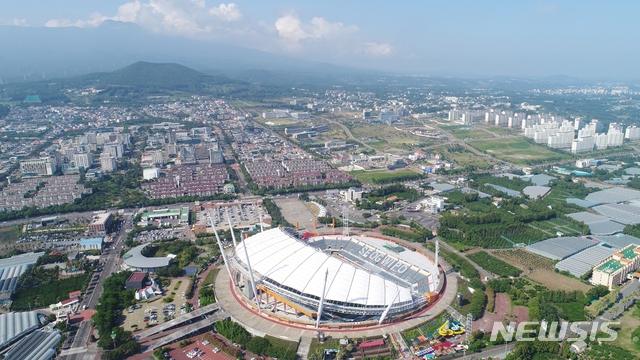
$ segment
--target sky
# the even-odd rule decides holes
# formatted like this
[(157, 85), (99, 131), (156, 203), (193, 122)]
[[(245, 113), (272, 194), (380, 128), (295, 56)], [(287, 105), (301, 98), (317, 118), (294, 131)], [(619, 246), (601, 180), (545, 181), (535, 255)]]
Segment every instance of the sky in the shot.
[(74, 26), (84, 28), (96, 27), (107, 20), (137, 23), (145, 30), (165, 36), (194, 38), (207, 42), (229, 43), (241, 46), (305, 59), (355, 67), (424, 74), (529, 76), (548, 76), (563, 75), (586, 78), (640, 79), (639, 13), (640, 2), (632, 1), (470, 1), (464, 0), (450, 1), (406, 0), (393, 2), (372, 0), (243, 1), (223, 2), (208, 0), (59, 0), (0, 0), (0, 25), (44, 27)]

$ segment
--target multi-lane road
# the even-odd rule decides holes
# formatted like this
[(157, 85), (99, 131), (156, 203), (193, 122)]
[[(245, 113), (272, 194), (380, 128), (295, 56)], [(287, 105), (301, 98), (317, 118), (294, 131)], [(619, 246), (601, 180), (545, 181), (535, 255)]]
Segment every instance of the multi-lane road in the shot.
[[(95, 274), (88, 287), (83, 300), (79, 305), (82, 310), (86, 305), (86, 309), (94, 309), (103, 290), (103, 286), (105, 279), (113, 273), (120, 270), (121, 266), (121, 259), (119, 255), (126, 238), (127, 230), (132, 228), (133, 224), (129, 218), (125, 218), (118, 232), (113, 238), (114, 240), (110, 243), (105, 244), (104, 256), (100, 263), (99, 267), (103, 270)], [(68, 352), (72, 352), (73, 354), (62, 356), (62, 360), (81, 360), (86, 358), (90, 353), (86, 353), (86, 345), (89, 339), (91, 327), (89, 319), (80, 323), (78, 329), (73, 338), (71, 347)], [(85, 351), (80, 352), (80, 349), (85, 349)]]

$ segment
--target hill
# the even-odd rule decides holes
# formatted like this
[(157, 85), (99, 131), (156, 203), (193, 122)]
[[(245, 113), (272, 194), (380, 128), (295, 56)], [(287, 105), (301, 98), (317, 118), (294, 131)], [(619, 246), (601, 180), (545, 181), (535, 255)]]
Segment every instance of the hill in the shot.
[(89, 75), (85, 75), (84, 78), (93, 78), (106, 86), (126, 86), (172, 90), (195, 90), (210, 85), (216, 85), (233, 84), (239, 82), (225, 77), (207, 75), (182, 65), (171, 63), (153, 63), (141, 61), (109, 73), (101, 73)]

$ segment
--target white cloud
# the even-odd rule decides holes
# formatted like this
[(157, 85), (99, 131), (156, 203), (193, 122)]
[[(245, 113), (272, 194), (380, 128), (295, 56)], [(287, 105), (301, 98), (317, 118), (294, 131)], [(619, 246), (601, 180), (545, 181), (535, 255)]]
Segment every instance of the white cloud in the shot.
[(25, 19), (11, 18), (13, 19), (0, 19), (0, 25), (17, 26), (30, 26)]
[(375, 56), (382, 56), (389, 55), (391, 52), (391, 46), (388, 44), (379, 44), (371, 42), (370, 42), (363, 44), (365, 45), (364, 50), (367, 54)]
[(221, 19), (227, 21), (235, 21), (239, 20), (242, 16), (242, 14), (238, 6), (233, 3), (227, 4), (229, 5), (224, 4), (220, 4), (220, 6), (209, 9), (209, 11), (212, 15), (216, 16)]
[(173, 0), (150, 0), (143, 2), (137, 0), (120, 5), (116, 15), (111, 17), (93, 13), (91, 19), (72, 21), (68, 19), (52, 19), (44, 25), (48, 27), (66, 27), (70, 26), (83, 27), (93, 27), (98, 26), (107, 20), (136, 23), (145, 28), (158, 32), (165, 32), (180, 35), (189, 35), (205, 33), (209, 33), (215, 30), (223, 30), (220, 21), (233, 22), (238, 20), (243, 16), (240, 8), (234, 3), (225, 4), (223, 3), (218, 6), (207, 7), (205, 0), (193, 0), (189, 1)]
[(275, 23), (275, 27), (281, 39), (284, 40), (283, 45), (287, 48), (291, 50), (297, 49), (301, 47), (300, 42), (305, 39), (314, 40), (323, 40), (335, 38), (348, 35), (359, 31), (358, 27), (351, 25), (345, 25), (340, 22), (331, 23), (323, 18), (314, 17), (309, 24), (304, 24), (296, 14), (288, 14), (277, 19)]

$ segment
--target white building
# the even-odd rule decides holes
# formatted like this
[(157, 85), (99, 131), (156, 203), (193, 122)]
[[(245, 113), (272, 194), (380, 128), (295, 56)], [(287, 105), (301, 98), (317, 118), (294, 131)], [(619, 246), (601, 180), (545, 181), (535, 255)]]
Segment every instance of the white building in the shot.
[(623, 132), (618, 128), (611, 129), (610, 127), (609, 133), (608, 131), (607, 136), (608, 146), (612, 147), (615, 146), (620, 146), (623, 144), (624, 136)]
[(84, 152), (86, 153), (78, 153), (74, 154), (74, 163), (76, 168), (78, 168), (82, 167), (85, 169), (89, 169), (93, 165), (94, 157), (93, 159), (93, 154), (89, 152)]
[(143, 169), (143, 179), (145, 180), (149, 180), (157, 178), (159, 176), (159, 172), (157, 168), (145, 168), (147, 169)]
[(151, 153), (152, 163), (155, 164), (164, 164), (164, 156), (162, 150), (156, 150)]
[(306, 119), (310, 118), (310, 114), (307, 112), (296, 112), (291, 114), (293, 118), (300, 119)]
[(362, 197), (364, 193), (361, 188), (354, 187), (350, 187), (349, 189), (341, 191), (341, 195), (344, 196), (345, 201), (350, 202), (354, 202), (359, 199), (362, 199)]
[(25, 160), (20, 162), (21, 173), (35, 173), (39, 175), (53, 175), (57, 169), (56, 162), (54, 157), (44, 157), (39, 159)]
[(116, 171), (118, 167), (118, 163), (116, 158), (107, 154), (106, 155), (108, 156), (101, 156), (100, 161), (102, 170), (106, 172), (109, 171)]
[(432, 196), (423, 200), (420, 205), (424, 212), (432, 213), (436, 213), (441, 211), (443, 210), (445, 205), (444, 200), (443, 198), (436, 196)]
[(632, 125), (632, 126), (627, 127), (625, 131), (625, 138), (631, 140), (639, 140), (640, 138), (640, 129), (636, 125)]
[(592, 151), (594, 148), (595, 140), (594, 142), (594, 137), (590, 136), (586, 136), (588, 137), (582, 137), (574, 140), (572, 144), (571, 151), (574, 154), (582, 152)]
[(596, 150), (603, 150), (608, 148), (608, 138), (607, 134), (601, 133), (603, 134), (597, 134), (593, 137), (594, 139), (594, 146)]

